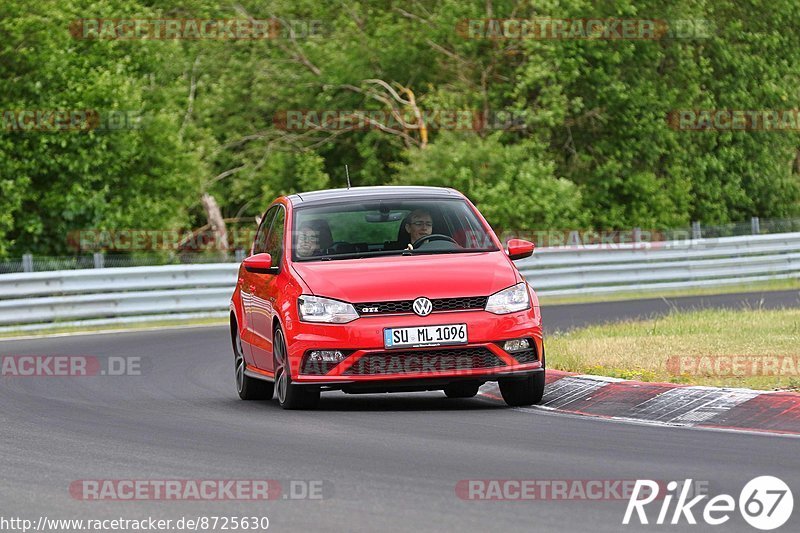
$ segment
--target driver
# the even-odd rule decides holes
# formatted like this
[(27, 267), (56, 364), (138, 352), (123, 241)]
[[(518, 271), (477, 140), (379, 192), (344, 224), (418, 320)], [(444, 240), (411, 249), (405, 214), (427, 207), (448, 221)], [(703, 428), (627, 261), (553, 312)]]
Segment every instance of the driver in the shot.
[(404, 229), (409, 235), (411, 244), (416, 243), (419, 239), (432, 234), (433, 225), (431, 213), (429, 211), (422, 209), (416, 209), (409, 214)]
[(320, 238), (320, 233), (311, 221), (305, 223), (301, 226), (297, 236), (296, 252), (299, 257), (310, 257), (321, 253), (319, 248)]

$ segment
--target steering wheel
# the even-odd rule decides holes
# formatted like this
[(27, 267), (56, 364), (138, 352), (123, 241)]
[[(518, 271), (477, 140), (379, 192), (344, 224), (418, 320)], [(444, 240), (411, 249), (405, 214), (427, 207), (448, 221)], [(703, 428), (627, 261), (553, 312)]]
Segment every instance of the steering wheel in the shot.
[(454, 239), (449, 236), (442, 234), (431, 234), (422, 237), (413, 243), (412, 245), (414, 249), (418, 248), (422, 244), (429, 241), (448, 241), (454, 244), (459, 245)]
[(331, 245), (327, 250), (331, 250), (333, 254), (348, 253), (355, 251), (355, 246), (351, 243), (344, 241), (334, 241)]

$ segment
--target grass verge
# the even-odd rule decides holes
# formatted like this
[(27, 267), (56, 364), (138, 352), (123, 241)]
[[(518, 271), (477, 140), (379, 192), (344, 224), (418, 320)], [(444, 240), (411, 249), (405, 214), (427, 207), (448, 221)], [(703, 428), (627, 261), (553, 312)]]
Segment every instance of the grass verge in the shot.
[(561, 370), (638, 380), (727, 387), (739, 387), (766, 390), (800, 390), (800, 309), (766, 310), (708, 310), (676, 312), (655, 319), (598, 325), (549, 336), (546, 340), (548, 367)]
[(576, 303), (585, 303), (611, 301), (618, 301), (667, 297), (692, 296), (700, 296), (748, 292), (794, 290), (800, 290), (800, 278), (781, 279), (754, 283), (731, 285), (703, 288), (663, 290), (655, 290), (636, 292), (624, 292), (600, 295), (574, 296), (539, 296), (541, 305), (554, 305)]

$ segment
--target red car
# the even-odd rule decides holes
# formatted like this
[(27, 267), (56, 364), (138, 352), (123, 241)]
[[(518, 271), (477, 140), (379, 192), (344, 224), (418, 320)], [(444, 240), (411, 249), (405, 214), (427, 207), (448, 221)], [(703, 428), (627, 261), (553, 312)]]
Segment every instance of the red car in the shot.
[(271, 399), (276, 389), (281, 408), (314, 408), (322, 391), (339, 390), (349, 393), (365, 393), (443, 390), (449, 398), (474, 397), (483, 382), (497, 381), (505, 402), (516, 407), (540, 402), (545, 384), (545, 366), (540, 309), (537, 297), (511, 261), (532, 255), (533, 243), (512, 239), (505, 250), (484, 218), (467, 198), (453, 189), (428, 187), (360, 187), (288, 195), (275, 200), (261, 219), (249, 257), (242, 262), (230, 307), (230, 322), (234, 353), (236, 382), (240, 398), (248, 400)]

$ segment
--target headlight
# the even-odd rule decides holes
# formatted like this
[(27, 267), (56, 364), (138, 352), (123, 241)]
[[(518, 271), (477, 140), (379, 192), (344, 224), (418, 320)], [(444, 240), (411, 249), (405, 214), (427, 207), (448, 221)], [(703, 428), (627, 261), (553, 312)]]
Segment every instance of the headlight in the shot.
[(348, 303), (336, 300), (308, 295), (303, 295), (298, 298), (299, 308), (299, 316), (301, 321), (323, 323), (346, 323), (354, 320), (360, 318), (354, 307)]
[(521, 282), (513, 286), (495, 293), (488, 298), (485, 310), (497, 314), (506, 314), (527, 309), (530, 307), (529, 295), (526, 282)]

